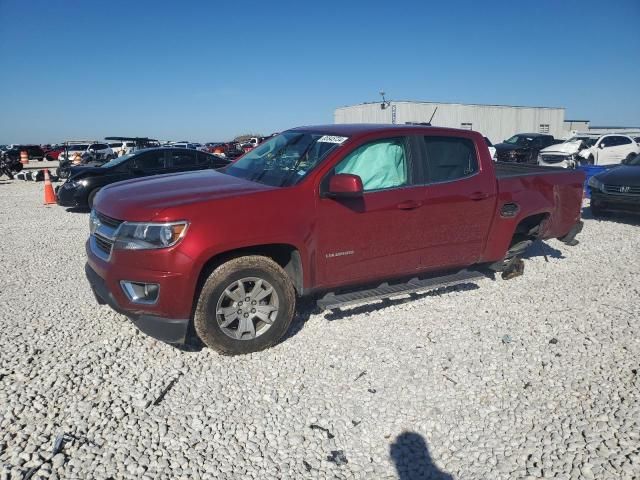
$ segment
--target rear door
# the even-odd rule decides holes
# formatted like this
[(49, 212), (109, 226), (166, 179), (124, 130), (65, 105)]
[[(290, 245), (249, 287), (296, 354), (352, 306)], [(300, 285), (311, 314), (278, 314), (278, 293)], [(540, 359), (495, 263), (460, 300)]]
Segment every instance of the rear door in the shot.
[(137, 176), (148, 176), (167, 173), (166, 150), (158, 149), (136, 155), (129, 163), (133, 173)]
[(497, 190), (495, 176), (489, 165), (483, 169), (479, 157), (479, 152), (472, 138), (453, 135), (423, 136), (421, 160), (423, 167), (424, 196), (419, 201), (425, 206), (420, 209), (420, 215), (422, 235), (421, 266), (426, 269), (435, 269), (470, 265), (476, 263), (482, 255), (486, 238), (494, 215)]
[[(319, 286), (331, 286), (344, 283), (370, 281), (380, 278), (411, 273), (420, 269), (420, 251), (419, 240), (421, 235), (419, 217), (421, 191), (423, 187), (415, 184), (416, 175), (412, 143), (408, 137), (400, 136), (367, 141), (349, 150), (321, 182), (317, 221), (318, 242), (316, 254)], [(336, 199), (324, 197), (331, 176), (337, 173), (348, 173), (361, 176), (365, 192), (362, 197), (351, 199)]]
[(192, 150), (182, 149), (170, 149), (169, 152), (169, 160), (167, 168), (167, 172), (180, 172), (198, 169), (196, 152)]

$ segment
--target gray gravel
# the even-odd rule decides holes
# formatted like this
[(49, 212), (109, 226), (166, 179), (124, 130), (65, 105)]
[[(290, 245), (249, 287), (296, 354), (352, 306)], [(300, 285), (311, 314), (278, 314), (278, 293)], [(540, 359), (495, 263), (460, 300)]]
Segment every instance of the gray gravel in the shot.
[[(638, 222), (587, 220), (577, 248), (548, 241), (548, 264), (539, 246), (532, 248), (524, 276), (510, 281), (484, 279), (471, 286), (357, 307), (338, 313), (318, 313), (309, 302), (303, 306), (286, 341), (270, 350), (241, 357), (222, 357), (209, 350), (184, 352), (140, 334), (124, 317), (96, 304), (82, 273), (89, 216), (42, 205), (42, 184), (0, 181), (0, 260), (3, 270), (0, 285), (0, 478), (21, 478), (31, 467), (38, 470), (32, 478), (185, 478), (425, 478), (424, 471), (439, 479), (583, 478), (640, 479), (640, 266)], [(52, 455), (54, 440), (66, 433), (60, 452)]]

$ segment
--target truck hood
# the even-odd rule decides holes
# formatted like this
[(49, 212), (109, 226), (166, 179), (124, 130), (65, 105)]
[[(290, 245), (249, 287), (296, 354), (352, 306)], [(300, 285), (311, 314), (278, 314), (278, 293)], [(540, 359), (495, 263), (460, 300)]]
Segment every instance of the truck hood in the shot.
[(631, 165), (631, 166), (622, 165), (617, 167), (611, 168), (597, 175), (597, 179), (603, 183), (611, 185), (628, 186), (636, 187), (640, 186), (640, 166)]
[(163, 210), (198, 203), (202, 203), (233, 196), (249, 194), (276, 188), (238, 178), (211, 170), (200, 171), (161, 175), (124, 181), (103, 188), (95, 198), (95, 209), (102, 213), (116, 219), (132, 221), (150, 221), (158, 218)]
[(564, 154), (569, 155), (578, 153), (580, 150), (581, 141), (576, 141), (574, 142), (567, 142), (550, 146), (545, 148), (540, 151), (541, 154)]

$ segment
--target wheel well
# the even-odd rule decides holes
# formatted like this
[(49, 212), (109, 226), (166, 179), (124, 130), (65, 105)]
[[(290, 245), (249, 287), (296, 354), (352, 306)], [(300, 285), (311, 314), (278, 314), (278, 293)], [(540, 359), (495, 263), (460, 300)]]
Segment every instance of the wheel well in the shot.
[(521, 220), (516, 227), (514, 233), (512, 242), (517, 242), (526, 239), (534, 239), (538, 237), (541, 229), (550, 215), (547, 213), (540, 213), (538, 214), (532, 215)]
[(283, 268), (290, 278), (296, 291), (300, 296), (303, 292), (303, 274), (301, 257), (299, 252), (294, 246), (286, 244), (265, 244), (237, 249), (219, 254), (213, 257), (207, 261), (201, 270), (194, 298), (197, 299), (204, 283), (213, 270), (224, 263), (234, 258), (251, 255), (257, 255), (270, 258)]

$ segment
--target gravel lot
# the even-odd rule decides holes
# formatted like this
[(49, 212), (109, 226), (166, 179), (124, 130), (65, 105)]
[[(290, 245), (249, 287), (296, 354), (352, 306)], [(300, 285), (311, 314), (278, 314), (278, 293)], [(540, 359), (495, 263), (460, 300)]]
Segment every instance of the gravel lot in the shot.
[[(0, 478), (22, 478), (31, 467), (40, 467), (32, 478), (261, 478), (435, 478), (440, 479), (557, 478), (640, 479), (640, 247), (639, 222), (631, 220), (597, 221), (587, 217), (579, 246), (571, 248), (553, 240), (548, 243), (546, 263), (539, 244), (531, 249), (524, 276), (510, 281), (484, 279), (470, 286), (348, 309), (338, 313), (318, 313), (309, 302), (302, 306), (288, 338), (274, 349), (242, 357), (222, 357), (211, 351), (182, 351), (139, 334), (126, 318), (95, 302), (84, 278), (84, 243), (88, 230), (88, 215), (42, 205), (42, 183), (0, 181), (0, 259), (3, 270), (0, 285)], [(51, 456), (55, 437), (67, 434), (61, 453)]]

